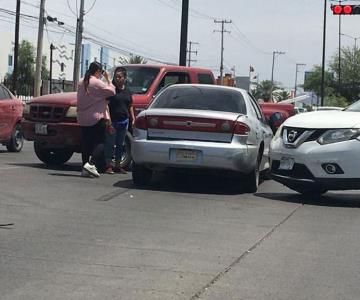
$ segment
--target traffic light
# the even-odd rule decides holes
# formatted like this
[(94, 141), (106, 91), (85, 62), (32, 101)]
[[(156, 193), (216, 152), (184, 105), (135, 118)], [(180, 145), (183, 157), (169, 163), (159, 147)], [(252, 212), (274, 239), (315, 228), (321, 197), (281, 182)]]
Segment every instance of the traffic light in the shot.
[(332, 10), (334, 15), (349, 15), (360, 14), (360, 5), (331, 5), (331, 10)]

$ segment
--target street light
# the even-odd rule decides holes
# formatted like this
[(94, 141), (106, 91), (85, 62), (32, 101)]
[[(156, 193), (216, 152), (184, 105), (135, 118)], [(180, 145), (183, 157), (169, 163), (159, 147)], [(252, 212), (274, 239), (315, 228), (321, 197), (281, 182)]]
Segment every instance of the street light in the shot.
[(297, 79), (298, 67), (300, 66), (304, 66), (307, 64), (300, 63), (296, 63), (296, 66), (295, 79), (294, 95), (294, 99), (297, 95)]
[(345, 36), (354, 40), (354, 48), (357, 49), (357, 41), (360, 37), (360, 36), (356, 37), (354, 37), (350, 35), (342, 33), (340, 34), (343, 36)]

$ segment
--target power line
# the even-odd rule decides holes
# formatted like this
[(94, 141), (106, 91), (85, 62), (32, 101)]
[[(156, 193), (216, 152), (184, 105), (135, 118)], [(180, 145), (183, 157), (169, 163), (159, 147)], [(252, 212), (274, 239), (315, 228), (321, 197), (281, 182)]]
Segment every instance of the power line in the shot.
[(85, 15), (89, 13), (93, 8), (97, 0), (94, 0), (91, 6), (84, 14)]

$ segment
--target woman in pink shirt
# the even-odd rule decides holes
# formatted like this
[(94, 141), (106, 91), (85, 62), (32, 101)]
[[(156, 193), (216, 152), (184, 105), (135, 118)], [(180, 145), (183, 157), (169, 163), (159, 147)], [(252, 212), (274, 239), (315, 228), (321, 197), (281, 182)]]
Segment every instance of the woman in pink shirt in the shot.
[[(82, 146), (82, 162), (83, 164), (82, 175), (87, 177), (92, 176), (99, 177), (99, 174), (95, 165), (95, 162), (100, 160), (103, 154), (103, 150), (105, 139), (105, 132), (108, 118), (106, 98), (115, 95), (115, 88), (110, 81), (108, 73), (103, 71), (100, 63), (96, 62), (92, 62), (87, 70), (83, 79), (79, 82), (77, 94), (77, 119), (81, 128)], [(102, 73), (107, 83), (105, 83), (100, 80)]]

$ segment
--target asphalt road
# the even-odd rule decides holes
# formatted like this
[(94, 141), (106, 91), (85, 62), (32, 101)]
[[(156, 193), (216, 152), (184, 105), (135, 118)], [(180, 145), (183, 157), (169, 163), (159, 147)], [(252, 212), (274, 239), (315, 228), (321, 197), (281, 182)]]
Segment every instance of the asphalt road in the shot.
[(80, 178), (80, 158), (78, 154), (63, 168), (47, 168), (36, 159), (31, 143), (26, 143), (22, 153), (8, 153), (3, 146), (0, 150), (0, 300), (79, 299), (167, 299), (217, 299), (221, 300), (234, 299), (360, 299), (360, 259), (358, 253), (360, 246), (360, 192), (331, 192), (317, 199), (307, 199), (270, 180), (264, 181), (256, 194), (241, 194), (234, 187), (237, 183), (217, 176), (181, 175), (175, 177), (159, 175), (145, 191), (132, 186), (131, 175), (103, 175), (98, 179)]

